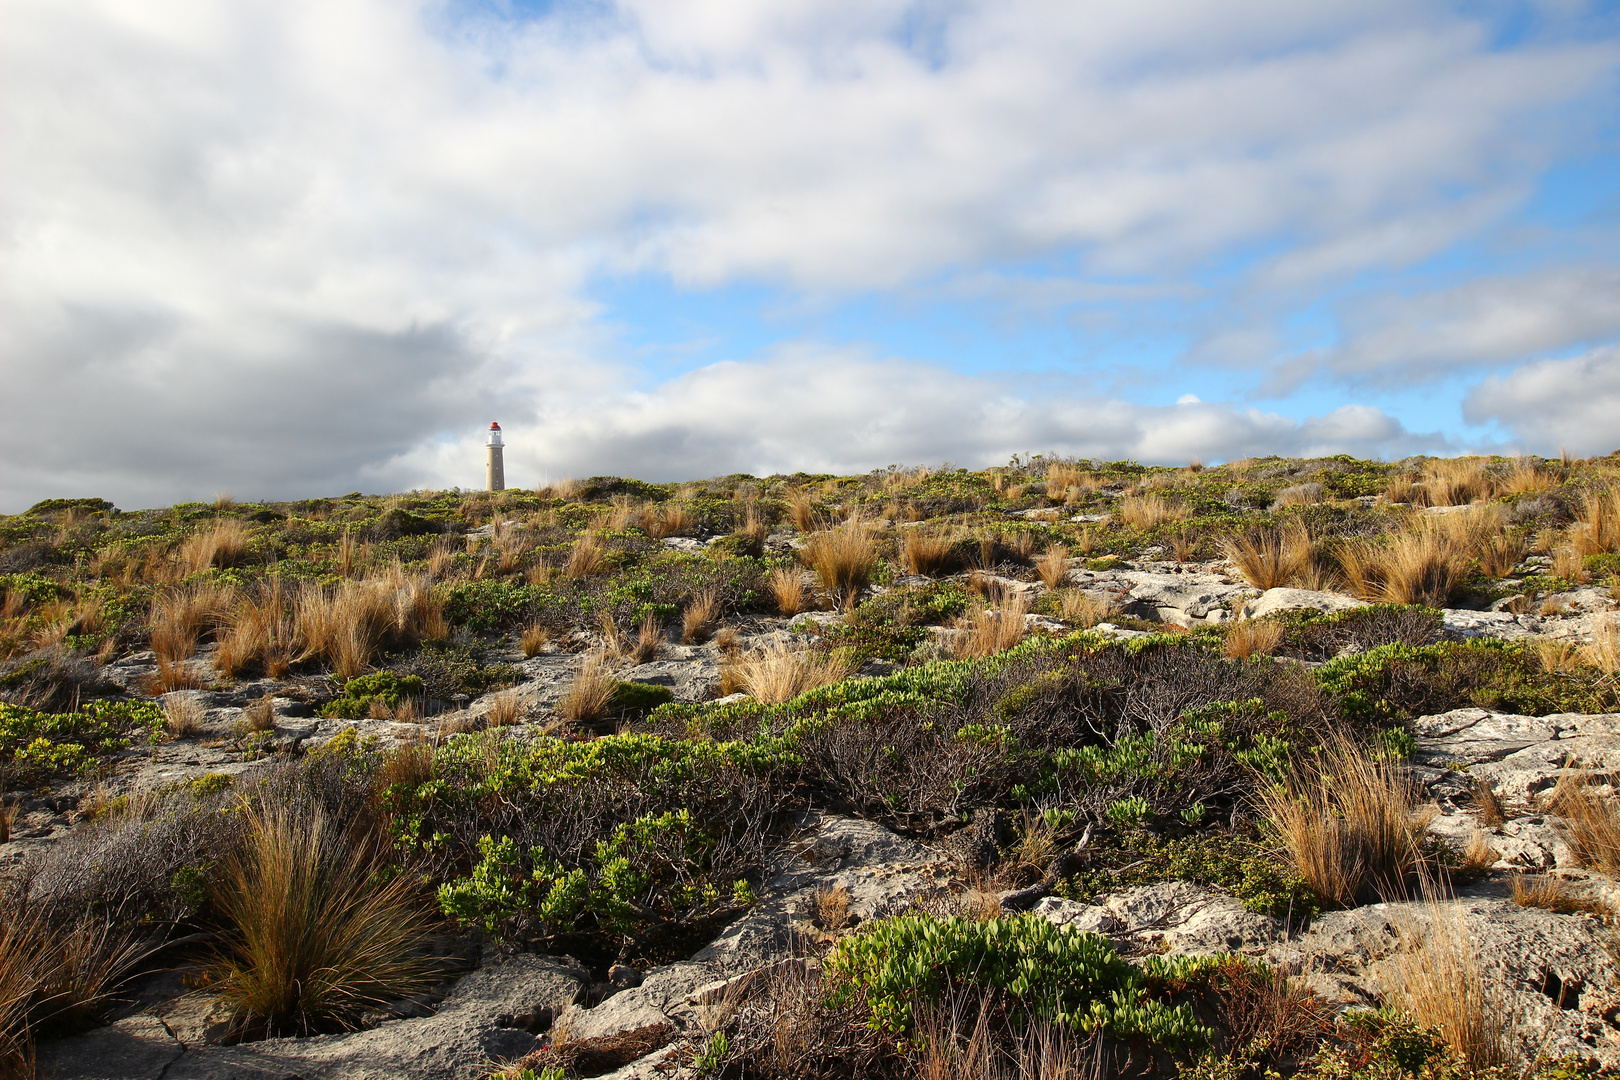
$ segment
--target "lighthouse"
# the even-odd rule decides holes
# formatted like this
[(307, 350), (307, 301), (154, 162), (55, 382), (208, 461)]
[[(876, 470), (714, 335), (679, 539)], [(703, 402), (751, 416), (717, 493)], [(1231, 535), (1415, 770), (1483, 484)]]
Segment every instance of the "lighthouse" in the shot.
[(486, 486), (489, 491), (504, 491), (504, 473), (502, 432), (498, 423), (492, 422), (489, 428), (486, 444), (487, 455), (486, 470)]

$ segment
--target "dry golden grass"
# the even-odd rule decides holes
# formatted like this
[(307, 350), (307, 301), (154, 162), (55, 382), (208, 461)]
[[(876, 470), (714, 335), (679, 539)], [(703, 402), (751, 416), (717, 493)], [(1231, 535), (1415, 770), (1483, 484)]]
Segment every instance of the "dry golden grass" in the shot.
[(1267, 619), (1250, 619), (1233, 624), (1227, 632), (1222, 651), (1227, 658), (1245, 660), (1255, 656), (1268, 656), (1274, 654), (1283, 641), (1284, 629), (1281, 623)]
[(1274, 505), (1280, 507), (1310, 505), (1318, 504), (1326, 500), (1327, 493), (1325, 485), (1313, 482), (1295, 485), (1281, 489), (1277, 493)]
[(563, 567), (564, 576), (570, 578), (581, 578), (591, 576), (602, 572), (604, 568), (605, 554), (601, 539), (592, 533), (583, 533), (576, 540)]
[(258, 700), (244, 709), (244, 722), (248, 731), (258, 733), (275, 731), (277, 726), (273, 694), (267, 693)]
[(741, 647), (741, 636), (735, 627), (723, 626), (715, 633), (714, 642), (715, 646), (723, 653), (731, 654), (736, 652)]
[[(690, 600), (682, 613), (682, 644), (692, 645), (707, 641), (712, 634), (720, 612), (719, 596), (713, 590), (706, 590)], [(796, 572), (788, 571), (797, 578)]]
[(1254, 588), (1265, 590), (1290, 585), (1306, 574), (1314, 557), (1314, 550), (1310, 538), (1303, 527), (1295, 525), (1281, 530), (1269, 529), (1255, 530), (1244, 536), (1229, 538), (1221, 543), (1222, 553)]
[(194, 655), (204, 632), (212, 629), (234, 599), (234, 592), (209, 586), (200, 586), (189, 589), (169, 588), (154, 596), (148, 621), (151, 646), (159, 662), (174, 664), (188, 659)]
[(653, 613), (647, 612), (638, 626), (635, 640), (628, 649), (628, 658), (632, 664), (637, 665), (649, 662), (657, 657), (661, 651), (665, 641), (663, 624)]
[(902, 557), (907, 573), (932, 577), (948, 572), (956, 566), (959, 560), (958, 552), (959, 538), (952, 534), (929, 532), (920, 528), (907, 531), (902, 551)]
[(1472, 793), (1472, 803), (1477, 823), (1486, 828), (1494, 828), (1504, 824), (1507, 819), (1505, 808), (1499, 796), (1489, 781), (1482, 778), (1476, 778)]
[(550, 630), (540, 623), (532, 623), (522, 631), (519, 643), (520, 649), (525, 657), (532, 657), (542, 652), (550, 642)]
[(1501, 859), (1501, 852), (1492, 845), (1489, 833), (1482, 829), (1476, 828), (1471, 832), (1469, 841), (1463, 851), (1461, 868), (1466, 872), (1478, 873), (1488, 869)]
[(432, 925), (412, 874), (381, 875), (385, 845), (372, 837), (344, 831), (315, 807), (244, 806), (247, 835), (241, 849), (226, 864), (212, 900), (230, 927), (209, 967), (218, 995), (232, 1010), (236, 1027), (244, 1033), (308, 1034), (324, 1029), (357, 1027), (365, 1010), (426, 988), (436, 976), (421, 946)]
[(1420, 843), (1432, 812), (1419, 812), (1411, 780), (1400, 765), (1377, 759), (1366, 749), (1342, 740), (1327, 744), (1315, 759), (1298, 761), (1287, 782), (1263, 787), (1260, 797), (1267, 824), (1282, 845), (1293, 865), (1325, 902), (1348, 908), (1371, 896), (1401, 896), (1420, 863)]
[(833, 932), (843, 928), (848, 919), (851, 896), (849, 891), (845, 886), (818, 887), (811, 895), (811, 908), (815, 924), (825, 931)]
[(1520, 873), (1513, 876), (1511, 899), (1517, 906), (1539, 908), (1562, 914), (1590, 913), (1601, 915), (1613, 914), (1611, 909), (1597, 900), (1573, 892), (1566, 881), (1555, 874), (1536, 875)]
[(1488, 459), (1478, 458), (1435, 459), (1427, 464), (1420, 482), (1424, 504), (1432, 506), (1461, 506), (1489, 497), (1495, 492), (1496, 482), (1487, 469)]
[(187, 693), (165, 695), (162, 705), (166, 729), (170, 737), (176, 739), (189, 739), (197, 737), (203, 730), (205, 709), (198, 699)]
[(838, 526), (813, 534), (800, 553), (803, 560), (816, 574), (826, 592), (837, 607), (852, 606), (869, 581), (877, 558), (877, 551), (870, 529), (860, 520), (852, 518)]
[(1620, 551), (1620, 485), (1588, 492), (1584, 495), (1581, 509), (1571, 533), (1581, 556)]
[(1146, 529), (1169, 523), (1185, 521), (1191, 516), (1191, 511), (1186, 507), (1154, 494), (1123, 498), (1117, 512), (1119, 519), (1127, 525), (1139, 529)]
[(1501, 493), (1522, 495), (1539, 493), (1559, 486), (1561, 478), (1554, 470), (1535, 458), (1521, 456), (1514, 459), (1510, 465), (1504, 470), (1498, 483), (1498, 489)]
[(806, 587), (802, 574), (792, 567), (778, 567), (772, 570), (768, 578), (768, 586), (780, 614), (790, 617), (806, 609), (808, 599)]
[(1511, 1064), (1516, 1057), (1512, 1043), (1513, 1020), (1498, 990), (1491, 986), (1478, 966), (1476, 946), (1464, 923), (1462, 907), (1431, 899), (1396, 914), (1402, 938), (1413, 943), (1390, 958), (1391, 977), (1384, 998), (1386, 1003), (1407, 1013), (1420, 1025), (1436, 1032), (1473, 1070)]
[(817, 653), (797, 650), (786, 642), (773, 640), (730, 663), (728, 667), (735, 686), (764, 704), (781, 704), (809, 690), (838, 682), (848, 677), (852, 669), (849, 659), (842, 653)]
[(1479, 526), (1496, 518), (1492, 513), (1467, 512), (1417, 521), (1415, 527), (1394, 532), (1381, 543), (1369, 540), (1345, 541), (1337, 550), (1338, 563), (1351, 591), (1365, 601), (1404, 604), (1424, 604), (1443, 607), (1458, 593), (1471, 571), (1486, 535)]
[(279, 576), (273, 575), (260, 588), (239, 600), (229, 617), (228, 625), (218, 634), (219, 646), (213, 657), (216, 668), (226, 676), (237, 677), (260, 665), (270, 677), (280, 678), (286, 674), (297, 652), (296, 633), (289, 597), (282, 585)]
[(1022, 640), (1026, 631), (1025, 615), (1028, 611), (1028, 599), (1022, 596), (1004, 598), (999, 608), (981, 606), (960, 619), (956, 625), (965, 632), (955, 638), (952, 645), (952, 652), (959, 659), (986, 657), (1012, 647)]
[(187, 537), (180, 545), (176, 557), (187, 573), (198, 573), (211, 567), (226, 568), (240, 565), (247, 557), (250, 538), (246, 526), (237, 519), (221, 519)]
[(1581, 648), (1581, 659), (1611, 677), (1620, 674), (1620, 622), (1612, 614), (1595, 627), (1592, 638)]
[(1067, 581), (1069, 552), (1063, 545), (1054, 544), (1045, 551), (1035, 563), (1035, 568), (1043, 584), (1049, 589), (1057, 589)]
[(1083, 478), (1088, 478), (1086, 471), (1077, 465), (1066, 463), (1052, 463), (1047, 466), (1045, 473), (1048, 494), (1061, 493), (1080, 485)]
[(1612, 794), (1599, 794), (1594, 776), (1588, 770), (1568, 768), (1560, 778), (1547, 804), (1549, 812), (1555, 817), (1554, 824), (1581, 866), (1613, 875), (1620, 871), (1620, 802)]
[(604, 714), (616, 686), (607, 652), (599, 648), (584, 654), (579, 669), (558, 703), (557, 712), (566, 720), (578, 723), (598, 721)]
[(1534, 642), (1533, 650), (1542, 669), (1552, 673), (1571, 674), (1579, 669), (1581, 662), (1581, 648), (1577, 643), (1567, 640), (1542, 638)]
[(1066, 589), (1059, 594), (1059, 617), (1072, 625), (1088, 629), (1105, 620), (1114, 613), (1114, 605), (1106, 598), (1097, 598), (1079, 589)]
[(334, 672), (344, 677), (352, 677), (363, 673), (382, 644), (394, 621), (393, 598), (384, 589), (346, 581), (331, 591), (306, 583), (297, 596), (294, 611), (297, 637), (302, 646), (298, 661), (317, 660), (330, 665)]
[(109, 1001), (145, 951), (105, 922), (88, 917), (65, 925), (52, 922), (36, 910), (9, 904), (0, 909), (0, 1080), (34, 1080), (34, 1034), (53, 1021), (70, 1028)]
[(523, 718), (525, 710), (520, 696), (513, 691), (507, 690), (496, 694), (490, 708), (485, 715), (486, 724), (490, 727), (507, 727), (519, 723)]
[(789, 520), (803, 533), (812, 533), (821, 527), (821, 513), (807, 492), (800, 488), (788, 488), (783, 495)]

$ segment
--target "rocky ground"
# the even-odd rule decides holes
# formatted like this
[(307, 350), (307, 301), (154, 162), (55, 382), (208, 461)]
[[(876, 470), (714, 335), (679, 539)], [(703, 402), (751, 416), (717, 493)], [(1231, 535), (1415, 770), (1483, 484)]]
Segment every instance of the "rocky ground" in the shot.
[[(751, 981), (813, 964), (830, 931), (816, 923), (816, 896), (846, 889), (849, 926), (918, 904), (938, 910), (977, 900), (952, 852), (914, 842), (864, 820), (812, 815), (802, 821), (792, 850), (771, 877), (759, 903), (689, 960), (644, 972), (621, 970), (606, 984), (566, 958), (484, 952), (480, 965), (435, 1001), (403, 1004), (372, 1028), (347, 1034), (215, 1046), (225, 1027), (202, 996), (173, 976), (149, 979), (112, 1025), (42, 1047), (41, 1074), (61, 1080), (258, 1080), (476, 1077), (566, 1031), (582, 1075), (668, 1076), (686, 1048)], [(1519, 1037), (1546, 1055), (1578, 1054), (1620, 1069), (1620, 987), (1607, 911), (1620, 908), (1620, 885), (1580, 866), (1545, 810), (1544, 799), (1567, 770), (1581, 768), (1606, 780), (1620, 763), (1620, 714), (1524, 716), (1468, 707), (1416, 720), (1413, 767), (1433, 805), (1432, 831), (1462, 849), (1483, 839), (1497, 858), (1481, 875), (1445, 900), (1379, 905), (1325, 914), (1303, 928), (1248, 911), (1219, 890), (1174, 881), (1117, 892), (1085, 904), (1047, 895), (1033, 909), (1044, 918), (1104, 934), (1130, 955), (1240, 951), (1277, 963), (1336, 1008), (1377, 1004), (1391, 985), (1390, 957), (1437, 919), (1460, 918), (1477, 946), (1478, 962), (1504, 994)], [(188, 692), (203, 709), (198, 736), (126, 751), (111, 774), (94, 785), (68, 784), (22, 805), (0, 863), (13, 863), (70, 831), (85, 801), (219, 773), (239, 774), (270, 753), (316, 747), (349, 729), (385, 744), (431, 738), (439, 731), (472, 726), (496, 706), (494, 693), (420, 722), (316, 719), (300, 681), (259, 680)], [(1185, 565), (1144, 559), (1101, 571), (1075, 559), (1068, 580), (1127, 617), (1183, 627), (1254, 618), (1296, 608), (1332, 612), (1361, 604), (1347, 595), (1287, 588), (1256, 591), (1221, 562)], [(1529, 604), (1514, 596), (1485, 610), (1446, 610), (1446, 636), (1586, 640), (1615, 607), (1608, 590), (1582, 589)], [(724, 656), (718, 646), (667, 644), (654, 661), (620, 672), (618, 677), (670, 687), (679, 702), (712, 699)], [(512, 690), (526, 724), (545, 726), (581, 658), (566, 642), (530, 658), (510, 653), (524, 680)], [(1589, 909), (1566, 914), (1515, 904), (1507, 882), (1525, 870), (1558, 877)], [(791, 620), (757, 617), (738, 624), (743, 648), (783, 634), (803, 645), (837, 616), (819, 613)], [(137, 689), (156, 667), (151, 653), (135, 653), (106, 669), (106, 678)], [(247, 735), (246, 709), (273, 694), (273, 729)], [(1476, 788), (1487, 783), (1500, 799), (1500, 818), (1483, 821)], [(1040, 582), (1007, 578), (998, 583), (1005, 593), (1039, 594)], [(1125, 638), (1147, 632), (1104, 621), (1096, 630)], [(1030, 629), (1062, 629), (1061, 621), (1030, 615)]]

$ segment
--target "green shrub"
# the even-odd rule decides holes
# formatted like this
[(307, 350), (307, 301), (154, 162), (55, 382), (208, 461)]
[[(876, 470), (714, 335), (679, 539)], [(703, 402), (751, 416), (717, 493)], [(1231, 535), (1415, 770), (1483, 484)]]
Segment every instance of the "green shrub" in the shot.
[(160, 740), (166, 722), (161, 709), (153, 702), (95, 701), (72, 713), (46, 713), (0, 701), (0, 765), (12, 765), (27, 777), (42, 778), (52, 773), (86, 770), (130, 745), (131, 740), (139, 738), (154, 743)]
[(985, 921), (912, 915), (885, 919), (839, 941), (825, 963), (837, 999), (862, 994), (874, 1029), (901, 1036), (910, 1033), (917, 1003), (935, 1000), (950, 987), (975, 987), (997, 990), (1043, 1020), (1127, 1039), (1141, 1039), (1170, 1048), (1207, 1043), (1213, 1033), (1197, 1021), (1189, 1005), (1169, 1005), (1152, 995), (1168, 979), (1183, 977), (1201, 962), (1152, 957), (1139, 969), (1120, 958), (1106, 938), (1028, 915)]
[(446, 592), (445, 617), (451, 624), (481, 631), (514, 626), (530, 617), (533, 611), (545, 598), (545, 591), (541, 587), (515, 582), (491, 579), (482, 581), (467, 581), (455, 583)]
[(378, 672), (349, 679), (343, 684), (342, 695), (318, 709), (318, 715), (328, 718), (360, 719), (369, 715), (373, 704), (381, 704), (391, 709), (398, 708), (407, 697), (420, 699), (424, 690), (423, 680), (415, 675), (400, 676), (390, 672)]
[(673, 700), (673, 691), (669, 687), (634, 681), (621, 681), (616, 683), (607, 705), (607, 712), (621, 714), (647, 712)]
[(1054, 891), (1065, 898), (1086, 902), (1108, 892), (1166, 881), (1181, 880), (1228, 889), (1248, 910), (1301, 923), (1319, 914), (1322, 904), (1301, 877), (1263, 845), (1230, 832), (1204, 831), (1166, 839), (1143, 832), (1129, 832), (1095, 846), (1090, 868), (1061, 882)]
[(1545, 715), (1559, 711), (1598, 713), (1620, 708), (1620, 692), (1592, 668), (1568, 674), (1544, 671), (1534, 653), (1521, 644), (1491, 638), (1415, 647), (1393, 644), (1329, 661), (1316, 671), (1317, 685), (1337, 699), (1339, 714), (1347, 720), (1385, 726), (1471, 704), (1530, 715)]

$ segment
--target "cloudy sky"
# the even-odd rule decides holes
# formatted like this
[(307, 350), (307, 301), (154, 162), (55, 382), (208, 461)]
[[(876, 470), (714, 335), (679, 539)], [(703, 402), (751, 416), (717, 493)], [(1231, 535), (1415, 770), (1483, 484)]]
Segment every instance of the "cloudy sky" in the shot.
[(240, 499), (481, 484), (483, 428), (502, 422), (512, 483), (611, 472), (656, 479), (949, 462), (981, 467), (1023, 450), (1161, 462), (1339, 451), (1385, 457), (1482, 449), (1607, 453), (1620, 445), (1620, 10), (1577, 0), (1105, 0), (6, 0), (0, 44), (0, 513), (48, 496), (101, 495), (130, 508), (232, 492)]

